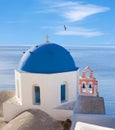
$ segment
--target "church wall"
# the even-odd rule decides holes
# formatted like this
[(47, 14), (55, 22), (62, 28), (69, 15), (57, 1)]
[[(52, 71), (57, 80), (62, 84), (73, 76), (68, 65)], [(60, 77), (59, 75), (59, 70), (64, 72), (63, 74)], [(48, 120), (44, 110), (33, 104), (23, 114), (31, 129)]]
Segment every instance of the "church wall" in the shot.
[(16, 94), (16, 98), (17, 96), (20, 100), (21, 102), (22, 100), (22, 95), (21, 91), (22, 93), (21, 86), (21, 76), (19, 72), (15, 70), (15, 80)]
[[(22, 105), (29, 106), (30, 106), (34, 105), (38, 107), (42, 107), (47, 103), (45, 103), (46, 101), (49, 102), (49, 96), (47, 96), (48, 93), (46, 88), (48, 88), (48, 86), (52, 86), (47, 84), (50, 84), (49, 79), (47, 75), (37, 74), (23, 73), (17, 72), (20, 73), (21, 81), (21, 85), (22, 101)], [(34, 98), (34, 86), (39, 86), (40, 88), (41, 104), (39, 105), (35, 105)], [(44, 102), (44, 97), (46, 97), (45, 100)]]
[[(53, 107), (55, 107), (60, 105), (64, 103), (65, 102), (61, 103), (60, 94), (61, 84), (64, 84), (62, 83), (66, 84), (67, 88), (67, 101), (69, 102), (75, 100), (76, 100), (77, 87), (77, 83), (76, 81), (78, 72), (74, 71), (73, 72), (61, 73), (57, 74), (53, 74), (51, 75), (52, 77), (51, 76), (52, 80), (52, 96), (57, 98), (54, 99), (51, 99), (54, 106), (55, 102), (56, 102), (57, 102), (56, 106)], [(55, 100), (55, 99), (59, 99), (56, 101)], [(57, 94), (57, 97), (56, 96)]]
[[(77, 87), (76, 88), (77, 84), (76, 80), (77, 78), (78, 72), (74, 71), (72, 72), (61, 73), (55, 74), (49, 74), (51, 75), (45, 74), (36, 74), (24, 73), (20, 73), (21, 81), (21, 86), (22, 100), (23, 98), (22, 104), (30, 105), (34, 104), (33, 101), (33, 99), (31, 97), (35, 98), (33, 96), (33, 86), (38, 86), (40, 87), (41, 101), (43, 105), (46, 105), (46, 100), (48, 103), (51, 99), (53, 104), (59, 105), (61, 104), (60, 99), (60, 85), (64, 83), (68, 84), (67, 85), (67, 92), (68, 90), (67, 99), (69, 101), (71, 101), (76, 99)], [(55, 97), (55, 99), (53, 98), (51, 97)], [(20, 79), (19, 80), (20, 82)]]
[[(57, 119), (62, 119), (66, 117), (71, 115), (71, 111), (54, 109), (57, 107), (64, 104), (65, 103), (72, 101), (76, 99), (76, 95), (78, 86), (77, 82), (79, 74), (79, 71), (76, 72), (76, 71), (61, 73), (53, 74), (37, 74), (18, 72), (20, 71), (15, 70), (15, 74), (16, 90), (16, 96), (20, 99), (21, 105), (18, 105), (10, 103), (4, 103), (4, 116), (6, 121), (8, 121), (15, 117), (18, 114), (24, 110), (31, 108), (38, 109), (40, 109), (48, 113), (53, 117)], [(41, 103), (40, 105), (34, 104), (34, 96), (33, 87), (35, 86), (39, 86), (40, 88), (41, 99)], [(60, 85), (63, 84), (64, 82), (67, 86), (67, 102), (61, 102), (60, 95)], [(55, 113), (56, 111), (56, 115)]]
[[(16, 76), (16, 80), (18, 79), (20, 83), (21, 91), (21, 98), (20, 98), (22, 102), (22, 106), (24, 107), (31, 108), (35, 108), (40, 109), (48, 113), (50, 113), (55, 114), (51, 111), (57, 107), (64, 104), (65, 103), (70, 102), (74, 100), (76, 100), (76, 95), (78, 86), (77, 82), (79, 74), (79, 71), (74, 71), (62, 73), (50, 74), (38, 74), (28, 73), (20, 72), (16, 70), (15, 72)], [(67, 101), (65, 102), (61, 102), (60, 93), (60, 87), (64, 82), (67, 86)], [(40, 88), (41, 104), (38, 104), (40, 105), (34, 103), (34, 86), (39, 86)], [(63, 117), (64, 117), (69, 114), (70, 116), (69, 112), (67, 115), (67, 112), (64, 112)], [(60, 118), (60, 116), (58, 113), (56, 118)], [(55, 115), (51, 115), (54, 117), (55, 117)], [(60, 110), (59, 110), (60, 112), (62, 111)]]

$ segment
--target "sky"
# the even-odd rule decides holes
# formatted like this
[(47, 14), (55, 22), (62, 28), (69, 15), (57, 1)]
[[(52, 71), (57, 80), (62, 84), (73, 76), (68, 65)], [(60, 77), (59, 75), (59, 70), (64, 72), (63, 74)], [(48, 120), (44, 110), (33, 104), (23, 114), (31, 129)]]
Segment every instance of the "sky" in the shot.
[[(50, 43), (56, 43), (61, 45), (76, 46), (115, 46), (115, 1), (113, 0), (56, 0), (4, 0), (0, 0), (0, 45), (30, 45), (44, 43), (46, 40), (46, 35), (48, 35)], [(64, 25), (66, 26), (66, 30), (64, 29)]]

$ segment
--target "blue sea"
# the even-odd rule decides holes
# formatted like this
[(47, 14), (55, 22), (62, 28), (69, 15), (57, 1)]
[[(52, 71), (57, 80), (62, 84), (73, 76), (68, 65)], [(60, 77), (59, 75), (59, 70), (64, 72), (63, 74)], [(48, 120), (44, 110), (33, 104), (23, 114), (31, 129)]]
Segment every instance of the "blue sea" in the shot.
[[(115, 116), (115, 47), (105, 46), (101, 47), (64, 47), (67, 48), (69, 50), (75, 61), (76, 65), (76, 66), (80, 68), (80, 72), (84, 67), (89, 66), (94, 71), (94, 75), (97, 79), (99, 83), (99, 95), (104, 97), (105, 101), (106, 113), (109, 114), (114, 114)], [(23, 52), (30, 48), (30, 46), (0, 46), (0, 91), (10, 89), (15, 89), (14, 74), (14, 68), (15, 70), (18, 66), (20, 60), (23, 55)]]

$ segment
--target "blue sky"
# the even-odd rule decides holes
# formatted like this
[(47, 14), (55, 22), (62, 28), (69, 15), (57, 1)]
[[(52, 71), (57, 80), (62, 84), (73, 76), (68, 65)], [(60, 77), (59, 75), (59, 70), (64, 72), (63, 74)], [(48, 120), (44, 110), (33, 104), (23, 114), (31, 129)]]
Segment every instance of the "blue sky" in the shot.
[[(0, 45), (31, 45), (35, 44), (44, 43), (45, 41), (45, 36), (48, 35), (49, 37), (49, 41), (55, 43), (62, 45), (87, 46), (97, 46), (101, 45), (107, 46), (111, 46), (115, 45), (115, 7), (114, 0), (56, 0), (58, 1), (50, 0), (0, 0)], [(65, 31), (64, 29), (64, 25), (66, 25), (67, 29)]]

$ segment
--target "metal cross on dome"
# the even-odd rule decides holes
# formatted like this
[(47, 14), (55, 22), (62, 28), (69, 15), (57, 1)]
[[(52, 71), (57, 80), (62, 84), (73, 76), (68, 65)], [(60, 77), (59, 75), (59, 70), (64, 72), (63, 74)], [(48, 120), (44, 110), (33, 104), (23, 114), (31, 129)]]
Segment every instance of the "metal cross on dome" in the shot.
[(49, 37), (48, 34), (47, 36), (46, 34), (46, 43), (49, 43), (49, 39), (48, 41)]

